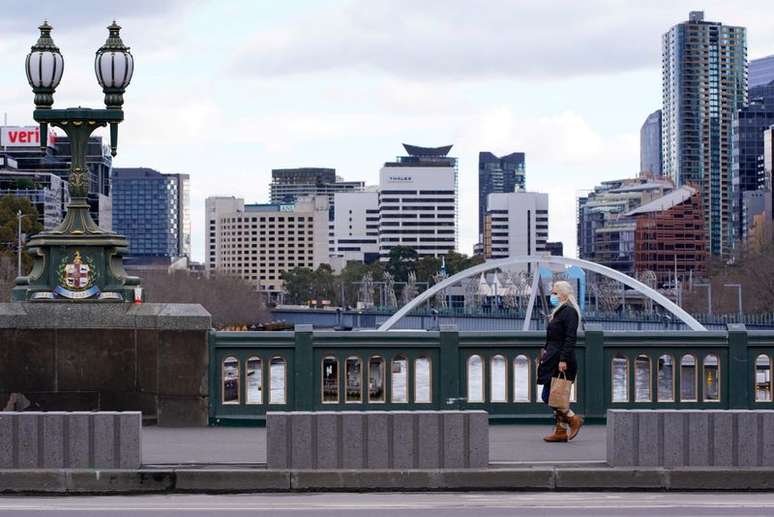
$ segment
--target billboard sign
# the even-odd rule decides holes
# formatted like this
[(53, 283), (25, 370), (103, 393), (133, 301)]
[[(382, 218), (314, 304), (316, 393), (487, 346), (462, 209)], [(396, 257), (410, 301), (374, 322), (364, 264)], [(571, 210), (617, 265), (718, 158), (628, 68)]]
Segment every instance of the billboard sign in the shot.
[[(40, 130), (39, 126), (0, 126), (0, 147), (40, 147)], [(54, 148), (56, 140), (56, 136), (52, 129), (49, 129), (47, 145)]]

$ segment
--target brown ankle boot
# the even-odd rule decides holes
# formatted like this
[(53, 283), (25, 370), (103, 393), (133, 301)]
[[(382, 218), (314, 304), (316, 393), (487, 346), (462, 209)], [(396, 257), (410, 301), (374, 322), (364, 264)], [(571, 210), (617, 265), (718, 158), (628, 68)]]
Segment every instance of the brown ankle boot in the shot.
[(569, 432), (568, 439), (571, 440), (576, 437), (584, 422), (583, 417), (575, 415), (567, 418), (567, 422), (569, 425)]
[(549, 442), (568, 442), (568, 434), (561, 421), (557, 420), (554, 432), (550, 435), (544, 437), (544, 441)]

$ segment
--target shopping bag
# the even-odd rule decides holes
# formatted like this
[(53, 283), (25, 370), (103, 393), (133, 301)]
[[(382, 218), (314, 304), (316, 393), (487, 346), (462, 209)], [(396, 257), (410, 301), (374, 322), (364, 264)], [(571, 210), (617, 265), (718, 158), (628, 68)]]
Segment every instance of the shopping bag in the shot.
[(548, 405), (553, 408), (562, 409), (569, 409), (570, 403), (571, 389), (573, 382), (567, 379), (565, 373), (561, 372), (558, 377), (552, 377)]

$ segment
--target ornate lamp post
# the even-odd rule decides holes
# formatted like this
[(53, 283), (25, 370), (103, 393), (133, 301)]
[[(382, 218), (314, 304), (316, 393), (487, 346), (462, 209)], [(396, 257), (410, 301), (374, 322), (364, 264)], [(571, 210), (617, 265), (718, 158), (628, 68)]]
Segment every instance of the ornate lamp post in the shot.
[(110, 125), (111, 153), (115, 157), (117, 148), (118, 124), (123, 121), (123, 93), (131, 81), (135, 60), (119, 36), (120, 28), (115, 22), (108, 27), (109, 36), (105, 44), (96, 52), (95, 69), (97, 79), (104, 92), (106, 109), (76, 108), (52, 109), (54, 92), (62, 77), (65, 62), (51, 37), (52, 27), (45, 22), (40, 27), (40, 37), (25, 60), (27, 77), (35, 95), (34, 120), (41, 125), (41, 147), (45, 152), (49, 125), (62, 129), (71, 140), (72, 160), (68, 178), (71, 200), (64, 220), (56, 229), (39, 233), (29, 240), (27, 248), (34, 258), (33, 268), (29, 276), (18, 276), (12, 297), (16, 301), (67, 300), (72, 301), (132, 301), (139, 290), (140, 278), (128, 276), (123, 267), (122, 257), (128, 250), (128, 242), (124, 237), (102, 229), (95, 224), (90, 215), (88, 202), (89, 172), (86, 160), (88, 140), (93, 131), (100, 127)]

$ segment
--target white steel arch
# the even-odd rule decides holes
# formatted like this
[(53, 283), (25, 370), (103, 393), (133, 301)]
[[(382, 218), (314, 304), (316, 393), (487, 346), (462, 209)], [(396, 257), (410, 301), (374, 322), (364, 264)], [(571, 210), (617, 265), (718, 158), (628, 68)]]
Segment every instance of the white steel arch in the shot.
[[(687, 312), (664, 296), (636, 279), (608, 267), (589, 261), (572, 258), (556, 256), (517, 256), (502, 259), (490, 260), (455, 274), (421, 293), (394, 314), (376, 330), (383, 331), (389, 330), (404, 316), (440, 291), (451, 286), (464, 279), (495, 269), (521, 264), (534, 264), (535, 270), (539, 275), (539, 268), (540, 264), (573, 265), (603, 275), (618, 281), (646, 296), (663, 307), (687, 325), (690, 329), (698, 331), (708, 330)], [(534, 289), (530, 301), (530, 309), (535, 295)], [(526, 318), (531, 318), (531, 310), (528, 310)], [(529, 323), (525, 318), (525, 324)]]

